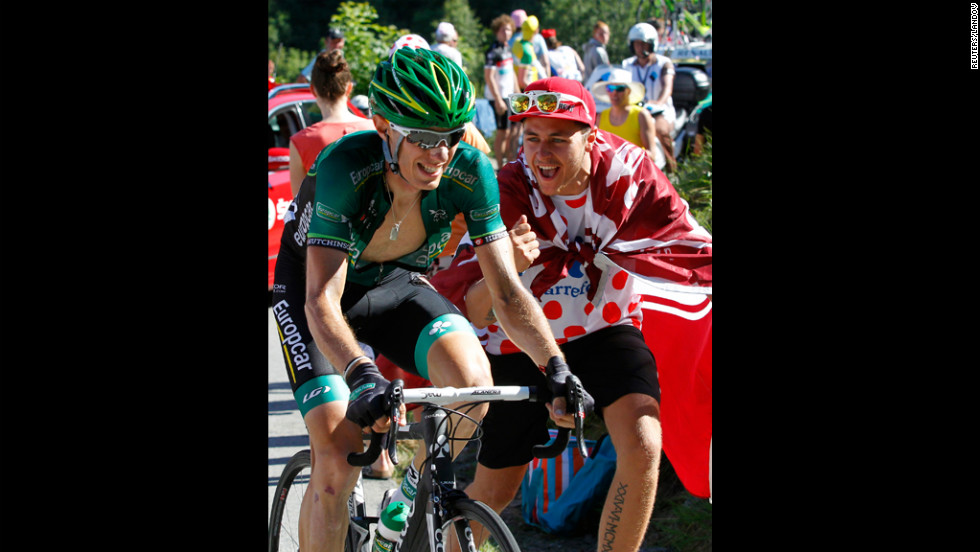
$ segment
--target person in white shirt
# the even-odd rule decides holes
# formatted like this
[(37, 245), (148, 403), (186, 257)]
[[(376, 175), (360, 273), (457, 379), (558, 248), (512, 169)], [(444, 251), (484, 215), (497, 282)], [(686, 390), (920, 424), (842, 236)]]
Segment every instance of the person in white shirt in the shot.
[(452, 23), (443, 21), (437, 27), (435, 33), (435, 43), (431, 49), (435, 50), (449, 58), (463, 68), (462, 55), (456, 47), (458, 43), (458, 34)]
[(557, 38), (555, 29), (543, 29), (541, 33), (548, 47), (548, 53), (552, 68), (553, 74), (544, 76), (557, 76), (583, 82), (584, 63), (576, 50), (570, 46), (562, 44)]
[(659, 37), (656, 29), (648, 23), (639, 23), (630, 28), (627, 39), (630, 46), (635, 55), (622, 61), (621, 66), (632, 72), (633, 80), (642, 83), (646, 89), (645, 107), (653, 113), (658, 138), (662, 144), (667, 163), (665, 172), (676, 172), (676, 161), (671, 137), (675, 119), (675, 112), (672, 100), (672, 92), (675, 70), (670, 58), (656, 53)]

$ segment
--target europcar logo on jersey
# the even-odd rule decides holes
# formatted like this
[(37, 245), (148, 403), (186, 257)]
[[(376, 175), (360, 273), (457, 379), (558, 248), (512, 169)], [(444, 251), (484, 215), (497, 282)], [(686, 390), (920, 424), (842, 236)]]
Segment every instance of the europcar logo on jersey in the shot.
[(470, 211), (470, 215), (473, 220), (488, 220), (499, 212), (499, 204), (496, 204), (485, 209), (475, 210)]
[(348, 221), (345, 216), (337, 212), (328, 206), (320, 202), (316, 202), (316, 213), (318, 217), (331, 222), (339, 222), (343, 223)]
[(442, 176), (453, 179), (454, 179), (461, 183), (471, 185), (477, 180), (477, 176), (463, 171), (454, 166), (448, 169), (448, 172)]

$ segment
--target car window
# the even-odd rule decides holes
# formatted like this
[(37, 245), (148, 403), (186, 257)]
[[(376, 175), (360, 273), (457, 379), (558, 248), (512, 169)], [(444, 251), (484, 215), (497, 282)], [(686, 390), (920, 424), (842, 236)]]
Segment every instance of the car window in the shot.
[(304, 127), (299, 123), (297, 114), (291, 107), (287, 107), (270, 116), (268, 121), (269, 131), (269, 148), (276, 147), (289, 147), (289, 139), (296, 131), (300, 130)]
[(268, 147), (289, 147), (289, 139), (295, 133), (323, 119), (323, 115), (314, 100), (308, 100), (289, 104), (282, 106), (269, 117), (268, 124), (269, 130)]
[(315, 101), (310, 101), (300, 104), (300, 108), (302, 112), (305, 123), (304, 128), (319, 122), (323, 119), (323, 115)]

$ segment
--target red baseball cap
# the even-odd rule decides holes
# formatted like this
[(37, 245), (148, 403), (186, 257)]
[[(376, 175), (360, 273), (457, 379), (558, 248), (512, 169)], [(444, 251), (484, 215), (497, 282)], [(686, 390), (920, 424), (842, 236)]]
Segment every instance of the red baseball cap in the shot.
[(531, 104), (527, 111), (520, 113), (514, 113), (512, 108), (509, 120), (515, 122), (520, 121), (527, 117), (538, 117), (573, 120), (595, 127), (596, 121), (596, 109), (593, 97), (579, 81), (558, 77), (551, 77), (534, 81), (525, 88), (524, 93), (534, 97), (539, 92), (552, 92), (564, 94), (555, 112), (542, 112), (536, 104)]

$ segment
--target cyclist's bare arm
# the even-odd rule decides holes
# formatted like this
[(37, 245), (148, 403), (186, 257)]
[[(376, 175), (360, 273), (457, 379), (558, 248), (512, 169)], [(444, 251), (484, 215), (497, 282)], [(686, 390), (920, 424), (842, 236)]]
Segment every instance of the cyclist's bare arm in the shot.
[[(359, 345), (341, 310), (340, 303), (345, 285), (348, 257), (346, 252), (326, 247), (307, 247), (306, 303), (305, 309), (311, 332), (318, 348), (343, 377), (346, 366), (355, 358), (366, 355)], [(373, 428), (377, 431), (386, 431), (390, 422), (387, 418), (380, 418)]]
[(564, 357), (556, 343), (549, 324), (536, 300), (520, 281), (514, 262), (513, 246), (510, 239), (499, 239), (475, 248), (476, 255), (490, 294), (495, 315), (511, 340), (540, 366), (545, 366), (550, 358), (554, 356)]
[[(499, 318), (496, 305), (492, 304), (492, 296), (484, 268), (485, 278), (476, 282), (469, 287), (464, 299), (471, 322), (478, 327), (485, 327)], [(531, 231), (526, 215), (521, 215), (510, 231), (510, 240), (514, 258), (515, 268), (518, 272), (526, 270), (540, 254), (538, 242), (535, 233)], [(562, 416), (556, 416), (552, 403), (546, 403), (551, 418), (559, 427), (574, 428), (574, 416), (566, 409), (565, 399), (556, 397), (558, 407), (566, 412)], [(540, 362), (520, 343), (514, 337), (514, 332), (507, 331), (508, 336), (542, 367), (546, 362)], [(554, 345), (554, 339), (549, 326), (545, 326), (545, 331)], [(547, 324), (539, 308), (537, 313), (542, 319), (542, 324)], [(501, 322), (506, 331), (509, 327)], [(518, 285), (523, 286), (518, 279)]]
[[(539, 245), (535, 234), (528, 223), (526, 215), (522, 215), (509, 232), (514, 254), (515, 267), (518, 272), (522, 272), (527, 269), (540, 254)], [(496, 321), (492, 303), (492, 299), (485, 279), (481, 279), (470, 286), (464, 297), (466, 311), (472, 324), (478, 328), (484, 328)]]

